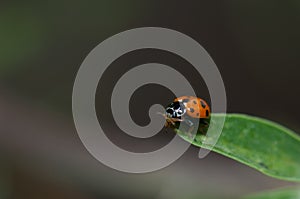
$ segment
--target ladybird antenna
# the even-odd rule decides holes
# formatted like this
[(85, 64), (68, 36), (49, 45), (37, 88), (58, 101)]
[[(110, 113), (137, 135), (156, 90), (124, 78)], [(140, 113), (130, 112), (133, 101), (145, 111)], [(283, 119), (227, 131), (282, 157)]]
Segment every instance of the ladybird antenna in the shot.
[(166, 114), (159, 112), (155, 112), (160, 115), (162, 115), (166, 120), (167, 118)]

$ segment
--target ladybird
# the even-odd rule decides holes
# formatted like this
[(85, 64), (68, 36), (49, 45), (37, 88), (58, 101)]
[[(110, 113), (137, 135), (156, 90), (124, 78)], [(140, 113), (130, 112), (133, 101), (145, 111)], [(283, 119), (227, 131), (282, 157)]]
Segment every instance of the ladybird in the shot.
[(188, 115), (193, 118), (209, 118), (210, 116), (210, 108), (207, 103), (207, 102), (200, 98), (191, 96), (184, 96), (177, 98), (174, 101), (174, 102), (178, 102), (182, 104), (184, 106), (182, 106), (185, 110)]
[(182, 96), (177, 98), (174, 101), (166, 107), (164, 117), (165, 115), (166, 122), (165, 126), (168, 127), (175, 127), (178, 122), (183, 122), (189, 126), (190, 127), (192, 127), (189, 131), (194, 127), (194, 121), (197, 120), (199, 121), (199, 128), (203, 129), (203, 127), (207, 127), (209, 123), (210, 117), (210, 108), (207, 102), (204, 100), (200, 98), (192, 96)]

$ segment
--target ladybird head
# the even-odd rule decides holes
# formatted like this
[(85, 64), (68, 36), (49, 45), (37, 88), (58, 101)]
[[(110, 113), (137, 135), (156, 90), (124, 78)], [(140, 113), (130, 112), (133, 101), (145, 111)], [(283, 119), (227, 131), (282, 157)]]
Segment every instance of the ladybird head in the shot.
[(169, 118), (176, 118), (181, 119), (181, 116), (185, 114), (186, 110), (184, 107), (183, 103), (179, 102), (180, 101), (176, 101), (172, 103), (166, 107), (165, 111), (165, 115)]

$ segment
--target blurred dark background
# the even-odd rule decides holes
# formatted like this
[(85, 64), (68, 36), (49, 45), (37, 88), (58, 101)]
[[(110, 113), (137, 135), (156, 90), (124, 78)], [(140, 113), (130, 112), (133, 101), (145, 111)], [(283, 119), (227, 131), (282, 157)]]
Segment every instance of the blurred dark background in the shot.
[[(32, 1), (1, 1), (0, 6), (0, 180), (0, 198), (29, 198), (70, 198), (77, 199), (116, 198), (236, 198), (246, 194), (292, 184), (270, 178), (239, 163), (211, 152), (205, 159), (197, 159), (198, 148), (192, 147), (177, 161), (170, 166), (159, 171), (147, 174), (136, 175), (117, 172), (99, 163), (86, 151), (77, 134), (73, 123), (71, 104), (73, 82), (80, 65), (89, 52), (102, 41), (111, 36), (127, 29), (149, 26), (165, 27), (179, 31), (193, 38), (203, 46), (214, 60), (222, 75), (227, 93), (228, 112), (245, 113), (262, 117), (278, 122), (300, 133), (299, 117), (300, 47), (300, 5), (299, 1), (195, 1), (191, 2), (169, 1), (96, 1), (82, 2), (54, 0), (50, 2)], [(96, 98), (96, 105), (100, 122), (109, 131), (108, 136), (122, 147), (131, 150), (137, 147), (147, 151), (160, 147), (172, 138), (172, 133), (160, 133), (148, 140), (135, 139), (125, 135), (115, 126), (107, 105), (114, 84), (122, 73), (137, 65), (149, 62), (157, 62), (167, 64), (181, 71), (195, 87), (198, 95), (210, 101), (207, 89), (200, 76), (194, 76), (192, 68), (186, 61), (173, 54), (164, 51), (148, 49), (132, 52), (122, 56), (113, 63), (99, 85)], [(131, 100), (130, 109), (137, 124), (144, 125), (150, 120), (146, 116), (151, 105), (157, 102), (165, 105), (171, 101), (174, 95), (164, 87), (150, 84), (137, 90)]]

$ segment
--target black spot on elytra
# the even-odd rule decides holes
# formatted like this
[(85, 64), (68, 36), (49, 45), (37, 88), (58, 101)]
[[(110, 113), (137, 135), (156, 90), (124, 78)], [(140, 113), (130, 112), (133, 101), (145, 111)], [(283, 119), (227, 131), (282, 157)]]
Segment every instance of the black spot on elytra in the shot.
[(190, 108), (190, 112), (192, 112), (193, 114), (194, 110), (193, 108), (192, 108)]
[(206, 117), (210, 116), (209, 115), (209, 111), (207, 109), (206, 111)]
[(193, 103), (196, 104), (198, 103), (194, 100)]
[(199, 113), (197, 113), (197, 116), (199, 116)]
[(201, 99), (200, 101), (201, 105), (204, 109), (206, 106), (206, 105)]

